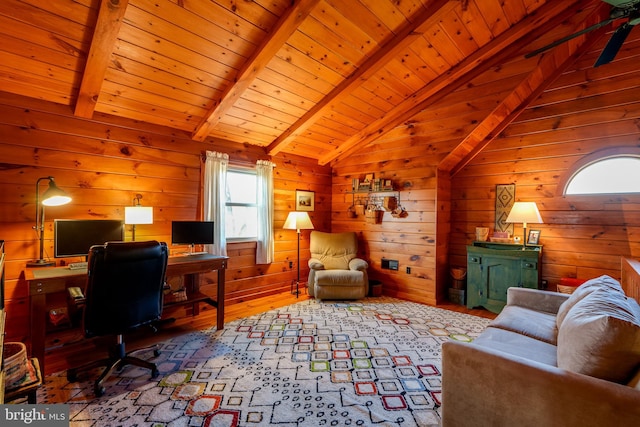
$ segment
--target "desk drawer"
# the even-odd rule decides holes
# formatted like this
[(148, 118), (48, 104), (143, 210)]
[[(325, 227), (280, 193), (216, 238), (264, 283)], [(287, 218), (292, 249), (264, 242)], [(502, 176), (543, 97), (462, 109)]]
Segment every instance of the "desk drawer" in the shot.
[(47, 294), (47, 293), (60, 292), (64, 291), (66, 288), (66, 279), (59, 279), (35, 280), (30, 282), (30, 290), (29, 288), (30, 295)]

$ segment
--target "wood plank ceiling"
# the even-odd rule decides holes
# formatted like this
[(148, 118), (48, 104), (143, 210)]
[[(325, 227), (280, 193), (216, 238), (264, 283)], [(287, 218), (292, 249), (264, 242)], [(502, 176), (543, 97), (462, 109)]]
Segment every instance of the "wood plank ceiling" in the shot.
[(443, 161), (443, 168), (454, 172), (511, 121), (570, 62), (612, 26), (575, 39), (546, 54), (524, 60), (523, 54), (608, 17), (610, 6), (600, 0), (254, 0), (66, 0), (44, 2), (40, 0), (3, 0), (0, 4), (0, 90), (68, 105), (77, 116), (90, 118), (95, 111), (176, 128), (201, 141), (211, 137), (262, 146), (270, 154), (285, 152), (317, 159), (320, 165), (335, 162), (399, 126), (410, 126), (411, 119), (456, 90), (507, 63), (522, 61), (522, 78), (511, 88), (487, 86), (487, 92), (500, 94), (493, 109), (477, 127), (461, 137), (459, 146)]

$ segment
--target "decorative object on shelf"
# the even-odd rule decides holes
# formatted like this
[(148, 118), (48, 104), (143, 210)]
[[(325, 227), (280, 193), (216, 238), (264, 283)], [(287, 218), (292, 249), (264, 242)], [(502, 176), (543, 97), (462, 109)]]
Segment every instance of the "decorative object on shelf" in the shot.
[(391, 212), (391, 215), (395, 218), (403, 218), (408, 216), (408, 213), (404, 207), (398, 205), (398, 207)]
[(529, 233), (527, 243), (529, 245), (538, 245), (541, 231), (539, 230), (530, 230)]
[(142, 195), (137, 194), (133, 200), (133, 206), (125, 206), (125, 225), (132, 225), (132, 241), (135, 241), (135, 233), (137, 224), (153, 224), (153, 207), (141, 206), (140, 200), (142, 199)]
[(523, 251), (526, 247), (527, 243), (527, 223), (544, 223), (540, 215), (539, 211), (535, 202), (515, 202), (506, 220), (508, 223), (523, 223)]
[(365, 219), (367, 223), (374, 224), (381, 224), (384, 213), (383, 210), (374, 205), (369, 205), (365, 213)]
[[(513, 239), (511, 239), (508, 232), (498, 231), (494, 231), (493, 235), (489, 237), (489, 241), (491, 242), (508, 243), (512, 243)], [(519, 242), (519, 237), (518, 240)]]
[[(59, 206), (69, 203), (71, 199), (63, 190), (59, 189), (55, 183), (53, 175), (39, 178), (36, 183), (36, 224), (33, 228), (39, 233), (39, 259), (27, 263), (27, 267), (36, 267), (51, 266), (55, 265), (55, 261), (48, 261), (44, 259), (44, 238), (45, 206)], [(39, 189), (39, 185), (42, 180), (49, 180), (49, 188), (42, 194), (42, 200), (40, 200)]]
[(512, 208), (515, 201), (515, 192), (516, 188), (515, 184), (505, 184), (501, 185), (496, 185), (495, 220), (494, 231), (509, 232), (508, 237), (514, 235), (514, 225), (506, 221), (508, 215)]
[(296, 189), (295, 202), (296, 211), (314, 211), (315, 207), (315, 194), (313, 191), (297, 190)]
[(283, 226), (283, 229), (296, 230), (297, 234), (297, 279), (295, 283), (295, 292), (291, 291), (298, 297), (300, 293), (299, 287), (300, 283), (300, 234), (302, 229), (314, 229), (313, 224), (307, 212), (301, 212), (295, 211), (289, 213), (287, 218)]
[(387, 196), (383, 198), (383, 206), (385, 210), (390, 212), (395, 210), (398, 206), (397, 199), (395, 196)]
[(385, 191), (393, 191), (393, 185), (391, 180), (389, 179), (385, 179), (383, 182), (382, 190)]
[(475, 230), (475, 240), (477, 241), (481, 241), (483, 242), (488, 240), (489, 228), (487, 227), (476, 227)]

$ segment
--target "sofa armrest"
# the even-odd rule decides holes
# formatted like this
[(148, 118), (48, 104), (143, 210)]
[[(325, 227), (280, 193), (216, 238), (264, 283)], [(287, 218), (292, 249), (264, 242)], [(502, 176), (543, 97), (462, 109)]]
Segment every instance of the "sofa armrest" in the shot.
[(325, 268), (323, 263), (319, 260), (315, 258), (310, 258), (308, 262), (308, 267), (313, 270), (324, 270)]
[(470, 426), (476, 427), (491, 426), (575, 426), (640, 425), (640, 391), (630, 387), (563, 370), (553, 366), (543, 364), (507, 354), (484, 346), (448, 341), (443, 344), (442, 395), (442, 425), (459, 427)]
[(507, 291), (507, 305), (515, 305), (533, 310), (556, 314), (560, 306), (569, 296), (569, 295), (561, 293), (528, 288), (510, 287)]
[(363, 271), (367, 269), (368, 268), (368, 264), (365, 260), (358, 258), (354, 258), (350, 260), (349, 265), (350, 270), (354, 270)]

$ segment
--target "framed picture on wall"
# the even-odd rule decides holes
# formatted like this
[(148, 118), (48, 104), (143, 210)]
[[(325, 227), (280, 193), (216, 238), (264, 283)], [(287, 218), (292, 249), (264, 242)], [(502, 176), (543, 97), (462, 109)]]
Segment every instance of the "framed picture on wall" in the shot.
[(315, 193), (312, 191), (296, 190), (295, 207), (297, 211), (314, 211), (315, 203)]
[(539, 243), (540, 234), (540, 230), (530, 230), (528, 235), (528, 239), (527, 244), (532, 245), (538, 245)]

